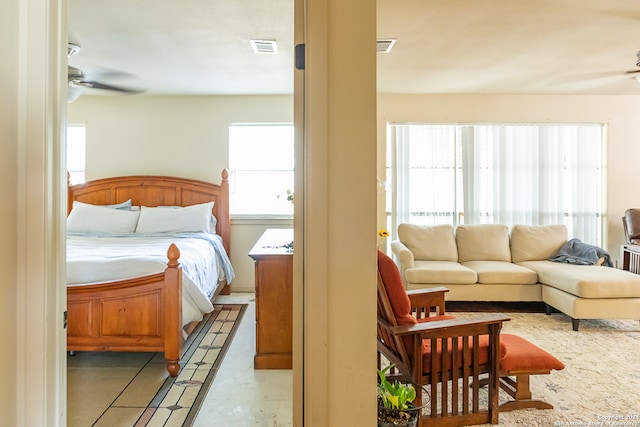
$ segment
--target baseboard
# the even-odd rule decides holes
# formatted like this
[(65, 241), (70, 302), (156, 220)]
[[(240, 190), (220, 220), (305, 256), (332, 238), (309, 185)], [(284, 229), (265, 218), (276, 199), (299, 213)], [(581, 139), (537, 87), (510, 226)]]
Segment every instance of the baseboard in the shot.
[(523, 312), (542, 313), (546, 312), (546, 304), (543, 302), (530, 301), (532, 302), (488, 302), (466, 301), (446, 301), (446, 311), (451, 312)]

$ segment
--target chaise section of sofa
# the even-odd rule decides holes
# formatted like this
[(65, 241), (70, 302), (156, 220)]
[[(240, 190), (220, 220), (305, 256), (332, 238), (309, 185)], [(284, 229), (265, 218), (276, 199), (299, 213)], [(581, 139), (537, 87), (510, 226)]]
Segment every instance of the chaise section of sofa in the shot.
[[(515, 225), (511, 232), (512, 256), (514, 263), (536, 272), (538, 280), (542, 287), (542, 299), (546, 304), (566, 314), (572, 318), (573, 329), (578, 331), (580, 319), (640, 319), (640, 275), (613, 268), (594, 265), (580, 265), (554, 262), (549, 260), (567, 240), (566, 228), (562, 225), (536, 226)], [(552, 312), (548, 307), (547, 313)]]
[(401, 224), (398, 228), (398, 240), (392, 241), (391, 246), (407, 289), (444, 286), (449, 289), (448, 299), (456, 301), (544, 301), (547, 305), (549, 314), (552, 307), (571, 316), (574, 330), (578, 330), (580, 319), (640, 319), (640, 275), (612, 268), (592, 265), (576, 265), (549, 261), (567, 241), (567, 228), (563, 225), (532, 226), (524, 225), (515, 225), (510, 232), (507, 226), (498, 224), (461, 225), (454, 229), (451, 225), (422, 226), (411, 224)]

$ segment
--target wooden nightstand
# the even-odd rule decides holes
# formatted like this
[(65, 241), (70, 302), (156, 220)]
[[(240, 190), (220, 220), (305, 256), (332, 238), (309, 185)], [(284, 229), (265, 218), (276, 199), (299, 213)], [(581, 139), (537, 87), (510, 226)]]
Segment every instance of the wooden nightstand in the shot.
[(291, 369), (292, 365), (292, 293), (293, 271), (293, 251), (285, 246), (293, 241), (293, 229), (267, 229), (248, 254), (255, 262), (255, 294), (256, 326), (256, 353), (254, 357), (254, 369)]
[(624, 244), (621, 248), (622, 269), (629, 271), (636, 274), (640, 274), (640, 245), (632, 244)]

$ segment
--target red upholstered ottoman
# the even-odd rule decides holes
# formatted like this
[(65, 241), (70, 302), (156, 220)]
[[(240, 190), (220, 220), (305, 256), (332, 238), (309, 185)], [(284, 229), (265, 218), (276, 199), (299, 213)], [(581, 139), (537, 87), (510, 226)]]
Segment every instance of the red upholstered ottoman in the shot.
[(548, 374), (553, 370), (561, 370), (565, 368), (562, 362), (538, 346), (519, 336), (511, 334), (500, 334), (500, 340), (505, 353), (500, 362), (500, 387), (511, 396), (514, 400), (506, 402), (499, 407), (500, 411), (508, 411), (525, 408), (552, 409), (553, 405), (540, 400), (532, 399), (530, 388), (530, 375)]

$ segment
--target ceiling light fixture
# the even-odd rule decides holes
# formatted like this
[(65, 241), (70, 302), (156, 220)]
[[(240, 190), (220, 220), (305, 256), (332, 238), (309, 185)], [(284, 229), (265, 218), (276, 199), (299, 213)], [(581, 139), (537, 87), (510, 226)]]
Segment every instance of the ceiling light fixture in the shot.
[(67, 89), (67, 102), (70, 103), (76, 100), (82, 94), (83, 90), (83, 88), (75, 85), (70, 82), (69, 83)]
[(277, 55), (278, 51), (277, 44), (275, 40), (249, 40), (254, 53), (259, 54), (273, 54)]
[(69, 42), (68, 45), (68, 57), (70, 57), (76, 54), (80, 51), (80, 46), (77, 44)]
[(395, 44), (397, 40), (395, 39), (378, 39), (376, 42), (376, 51), (379, 53), (389, 53)]

